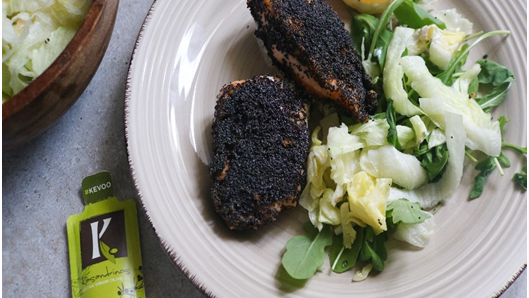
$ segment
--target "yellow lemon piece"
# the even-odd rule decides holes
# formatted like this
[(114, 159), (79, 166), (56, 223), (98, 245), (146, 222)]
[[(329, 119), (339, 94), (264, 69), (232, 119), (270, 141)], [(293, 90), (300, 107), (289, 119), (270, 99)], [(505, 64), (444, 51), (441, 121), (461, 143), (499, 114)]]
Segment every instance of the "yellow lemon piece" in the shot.
[(361, 13), (371, 14), (375, 14), (382, 13), (389, 4), (391, 4), (393, 0), (343, 0), (347, 5), (357, 10)]

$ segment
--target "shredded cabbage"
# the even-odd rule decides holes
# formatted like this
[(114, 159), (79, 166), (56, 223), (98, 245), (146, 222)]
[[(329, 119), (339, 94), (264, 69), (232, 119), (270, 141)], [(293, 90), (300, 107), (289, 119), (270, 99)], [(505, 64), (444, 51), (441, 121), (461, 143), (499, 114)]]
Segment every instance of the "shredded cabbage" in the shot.
[(363, 227), (367, 225), (371, 226), (376, 235), (387, 230), (385, 214), (386, 212), (386, 202), (389, 195), (391, 183), (391, 179), (385, 178), (375, 178), (369, 175), (365, 171), (360, 171), (355, 175), (353, 180), (347, 186), (348, 201), (350, 209), (347, 220), (355, 223)]
[[(349, 226), (353, 223), (363, 226), (370, 225), (377, 234), (386, 230), (385, 217), (386, 200), (389, 196), (389, 191), (391, 184), (391, 179), (387, 177), (376, 178), (361, 170), (360, 155), (365, 143), (361, 135), (369, 136), (365, 132), (369, 131), (356, 126), (359, 135), (349, 133), (349, 128), (343, 123), (340, 127), (332, 127), (328, 128), (327, 144), (323, 144), (318, 138), (321, 128), (317, 126), (312, 135), (312, 144), (309, 154), (307, 172), (307, 185), (300, 198), (300, 205), (309, 211), (309, 218), (315, 227), (322, 230), (323, 224), (341, 225), (344, 236), (344, 245), (350, 245), (354, 239), (354, 230)], [(376, 127), (384, 122), (370, 123), (365, 126), (377, 129)], [(347, 193), (348, 210), (344, 209), (344, 203), (338, 206), (344, 199)], [(387, 127), (384, 132), (387, 134)]]
[(385, 119), (375, 119), (363, 124), (356, 124), (350, 127), (350, 133), (361, 137), (361, 141), (365, 144), (365, 147), (376, 147), (383, 146), (388, 144), (387, 139), (387, 134), (389, 127), (389, 125)]
[(437, 18), (444, 22), (446, 26), (448, 31), (457, 32), (462, 32), (468, 35), (472, 34), (473, 26), (472, 22), (465, 18), (457, 12), (455, 8), (447, 10), (443, 10), (436, 13)]
[(441, 29), (434, 25), (429, 25), (416, 30), (415, 31), (408, 40), (406, 47), (409, 56), (419, 55), (423, 53), (427, 53), (431, 62), (442, 70), (447, 69), (449, 64), (455, 53), (460, 47), (466, 36), (465, 32), (445, 30)]
[(416, 143), (417, 145), (421, 143), (425, 140), (428, 135), (428, 131), (426, 125), (422, 119), (422, 118), (417, 115), (414, 116), (410, 118), (409, 117), (410, 122), (412, 125), (415, 136)]
[(368, 263), (370, 264), (365, 265), (362, 269), (357, 271), (354, 276), (353, 279), (353, 281), (357, 282), (362, 281), (366, 279), (373, 268), (373, 264), (372, 263)]
[[(463, 115), (463, 125), (466, 131), (467, 138), (466, 145), (473, 150), (479, 150), (491, 156), (499, 156), (501, 149), (501, 139), (500, 126), (498, 121), (492, 121), (491, 115), (483, 111), (477, 102), (468, 98), (468, 94), (459, 91), (460, 88), (447, 86), (440, 80), (432, 76), (425, 64), (424, 60), (417, 56), (408, 56), (400, 59), (401, 64), (404, 71), (411, 83), (412, 88), (422, 97), (419, 100), (421, 108), (429, 118), (441, 128), (445, 130), (446, 122), (444, 117), (445, 112), (449, 112)], [(470, 71), (476, 71), (477, 67), (473, 67)]]
[(31, 1), (23, 0), (2, 0), (2, 102), (6, 101), (25, 87), (51, 65), (74, 36), (83, 20), (90, 4), (91, 0), (35, 0)]
[(429, 49), (429, 57), (431, 62), (438, 67), (443, 70), (447, 69), (455, 53), (460, 47), (466, 36), (464, 32), (459, 32), (446, 30), (442, 30), (435, 26), (433, 26), (434, 30)]
[(406, 189), (414, 189), (424, 184), (429, 180), (426, 172), (420, 164), (420, 162), (415, 156), (398, 151), (394, 146), (388, 145), (375, 149), (362, 151), (360, 162), (361, 168), (372, 176), (379, 178), (391, 178), (394, 183)]

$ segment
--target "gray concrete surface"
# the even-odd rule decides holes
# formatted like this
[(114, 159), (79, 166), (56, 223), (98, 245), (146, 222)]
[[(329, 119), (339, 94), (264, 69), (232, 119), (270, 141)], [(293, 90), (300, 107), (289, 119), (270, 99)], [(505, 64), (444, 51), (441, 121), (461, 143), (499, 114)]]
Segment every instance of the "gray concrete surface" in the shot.
[[(127, 159), (123, 122), (123, 109), (126, 78), (133, 46), (144, 19), (153, 0), (121, 0), (115, 28), (106, 56), (91, 83), (79, 100), (58, 123), (38, 138), (14, 151), (2, 153), (2, 297), (71, 297), (66, 225), (68, 216), (82, 212), (83, 208), (80, 189), (82, 179), (86, 176), (105, 169), (112, 173), (117, 197), (137, 199)], [(146, 293), (147, 297), (202, 297), (201, 293), (195, 288), (171, 261), (162, 248), (142, 210), (138, 207)], [(527, 275), (525, 271), (518, 280), (503, 294), (501, 298), (516, 298), (527, 297), (526, 284)]]

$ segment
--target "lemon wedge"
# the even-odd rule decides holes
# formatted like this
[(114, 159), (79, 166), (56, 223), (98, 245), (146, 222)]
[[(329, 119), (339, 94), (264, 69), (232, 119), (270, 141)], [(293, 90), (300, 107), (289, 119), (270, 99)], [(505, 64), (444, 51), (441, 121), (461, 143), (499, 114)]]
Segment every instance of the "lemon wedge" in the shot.
[(361, 13), (372, 14), (382, 13), (389, 4), (391, 4), (393, 0), (343, 0), (347, 5), (357, 10)]

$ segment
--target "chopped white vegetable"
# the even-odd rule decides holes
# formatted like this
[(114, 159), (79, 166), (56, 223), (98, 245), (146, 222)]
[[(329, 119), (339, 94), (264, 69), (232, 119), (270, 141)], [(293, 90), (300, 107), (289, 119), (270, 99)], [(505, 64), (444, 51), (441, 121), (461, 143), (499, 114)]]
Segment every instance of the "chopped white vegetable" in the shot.
[(466, 71), (458, 78), (456, 80), (452, 86), (455, 89), (464, 94), (468, 94), (468, 90), (471, 82), (478, 76), (481, 71), (481, 69), (480, 65), (476, 63), (471, 68)]
[(360, 164), (361, 168), (372, 176), (379, 178), (391, 178), (392, 182), (406, 189), (414, 189), (424, 184), (429, 180), (426, 172), (420, 164), (420, 162), (415, 156), (401, 152), (391, 145), (387, 145), (377, 149), (365, 150), (361, 153)]
[(347, 184), (347, 192), (350, 212), (348, 218), (342, 218), (342, 220), (351, 221), (363, 227), (367, 225), (371, 226), (376, 235), (387, 230), (385, 214), (386, 212), (386, 203), (389, 195), (391, 183), (391, 179), (385, 178), (378, 178), (376, 179), (365, 172), (361, 171), (355, 175), (353, 180)]
[(444, 144), (446, 141), (446, 137), (444, 133), (441, 129), (437, 128), (431, 132), (430, 137), (428, 141), (428, 148), (430, 149), (436, 146)]
[(355, 274), (353, 278), (353, 281), (357, 282), (365, 280), (368, 276), (373, 267), (372, 263), (369, 263), (360, 270), (358, 270)]
[(406, 242), (418, 247), (424, 247), (428, 244), (431, 237), (434, 233), (435, 227), (434, 215), (426, 211), (423, 212), (430, 214), (430, 218), (426, 219), (424, 222), (416, 224), (411, 224), (400, 222), (393, 236), (394, 239)]
[(416, 144), (418, 145), (424, 141), (428, 135), (428, 131), (425, 124), (421, 118), (417, 115), (413, 116), (413, 117), (409, 118), (411, 124), (412, 124), (415, 135)]
[(479, 150), (491, 156), (499, 156), (501, 149), (501, 135), (498, 121), (492, 121), (491, 115), (483, 111), (477, 102), (468, 98), (468, 94), (463, 93), (455, 88), (444, 85), (442, 81), (432, 76), (428, 70), (423, 59), (416, 56), (409, 56), (401, 58), (401, 64), (405, 73), (411, 82), (411, 86), (422, 98), (419, 99), (421, 109), (440, 128), (445, 129), (446, 123), (444, 116), (446, 112), (454, 113), (463, 115), (463, 125), (466, 131), (467, 138), (466, 144), (470, 149)]
[(473, 28), (473, 24), (469, 20), (465, 18), (457, 12), (455, 8), (452, 9), (439, 11), (440, 12), (434, 13), (436, 17), (445, 23), (447, 30), (455, 32), (462, 32), (468, 35), (472, 34)]
[(350, 220), (348, 215), (349, 213), (349, 204), (348, 202), (344, 202), (340, 207), (340, 214), (342, 219), (341, 222), (340, 227), (342, 231), (343, 235), (343, 244), (345, 248), (351, 248), (352, 245), (356, 237), (356, 232), (353, 227)]
[(456, 51), (458, 50), (465, 38), (465, 32), (457, 32), (445, 30), (442, 30), (435, 26), (432, 26), (435, 28), (433, 36), (431, 37), (431, 41), (429, 49), (429, 57), (431, 62), (443, 70), (447, 69)]
[(389, 125), (385, 119), (375, 119), (363, 124), (356, 124), (350, 127), (350, 133), (359, 136), (365, 144), (366, 147), (376, 147), (383, 146), (388, 144), (387, 140), (387, 136)]

